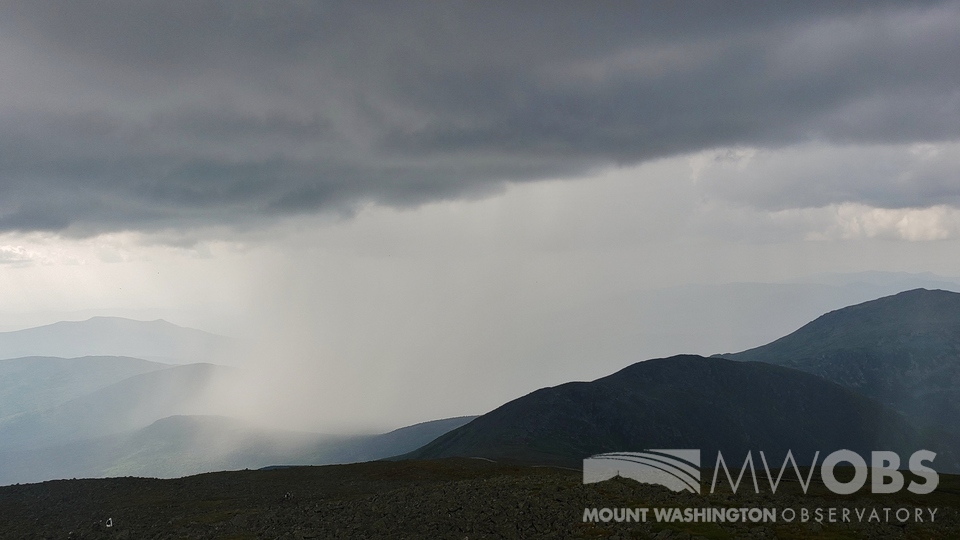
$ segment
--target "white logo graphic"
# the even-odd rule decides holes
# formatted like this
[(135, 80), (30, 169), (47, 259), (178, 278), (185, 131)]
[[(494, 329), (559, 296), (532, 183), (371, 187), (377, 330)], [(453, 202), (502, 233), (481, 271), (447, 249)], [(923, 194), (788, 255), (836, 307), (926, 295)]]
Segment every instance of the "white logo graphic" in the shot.
[(700, 494), (700, 450), (691, 449), (649, 450), (641, 452), (616, 452), (595, 455), (583, 460), (583, 484), (601, 482), (617, 476), (628, 478), (644, 483), (661, 485), (675, 491), (687, 491)]
[[(908, 461), (909, 470), (915, 477), (905, 487), (905, 477), (900, 471), (901, 459), (897, 453), (889, 451), (872, 451), (869, 464), (859, 453), (844, 449), (829, 454), (820, 463), (821, 482), (833, 493), (843, 495), (855, 493), (866, 485), (870, 476), (870, 492), (877, 494), (897, 493), (904, 488), (915, 494), (928, 494), (935, 490), (939, 482), (939, 476), (935, 470), (925, 465), (936, 458), (936, 453), (928, 450), (918, 450), (911, 455)], [(669, 450), (646, 450), (642, 452), (616, 452), (595, 455), (583, 460), (583, 484), (602, 482), (618, 476), (644, 483), (661, 485), (675, 491), (688, 491), (701, 494), (700, 449), (673, 449)], [(750, 480), (755, 493), (762, 492), (752, 451), (748, 451), (738, 475), (734, 478), (722, 453), (718, 452), (709, 493), (714, 493), (719, 482), (725, 477), (733, 493)], [(814, 453), (805, 478), (792, 452), (788, 450), (779, 472), (775, 475), (764, 451), (759, 451), (760, 460), (772, 493), (776, 493), (784, 474), (791, 466), (805, 494), (817, 468), (820, 451)], [(835, 468), (845, 462), (854, 469), (854, 478), (844, 481), (837, 480)]]

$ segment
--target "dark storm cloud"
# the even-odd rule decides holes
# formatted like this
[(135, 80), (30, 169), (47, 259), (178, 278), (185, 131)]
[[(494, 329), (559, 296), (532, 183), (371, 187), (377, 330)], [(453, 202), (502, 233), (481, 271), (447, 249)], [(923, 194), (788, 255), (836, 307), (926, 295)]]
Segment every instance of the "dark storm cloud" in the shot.
[[(580, 174), (605, 164), (628, 163), (716, 147), (744, 145), (772, 148), (804, 142), (868, 144), (960, 139), (960, 3), (739, 2), (735, 3), (535, 3), (165, 2), (25, 2), (3, 8), (0, 26), (0, 164), (0, 228), (8, 230), (108, 230), (237, 223), (282, 214), (328, 210), (345, 212), (362, 200), (397, 205), (487, 193), (507, 182)], [(938, 204), (957, 200), (941, 176), (919, 182), (917, 200)], [(844, 191), (847, 199), (860, 197), (860, 180)]]

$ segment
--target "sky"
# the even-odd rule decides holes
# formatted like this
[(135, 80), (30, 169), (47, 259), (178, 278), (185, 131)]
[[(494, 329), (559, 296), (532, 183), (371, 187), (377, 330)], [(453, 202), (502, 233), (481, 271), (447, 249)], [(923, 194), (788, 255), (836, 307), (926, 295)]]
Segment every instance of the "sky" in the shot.
[[(822, 273), (877, 271), (960, 273), (960, 2), (523, 2), (231, 2), (167, 1), (8, 2), (0, 7), (0, 308), (0, 330), (103, 314), (166, 320), (250, 341), (243, 364), (258, 373), (261, 384), (287, 400), (277, 414), (307, 411), (323, 426), (387, 426), (484, 411), (541, 386), (606, 374), (656, 352), (725, 352), (707, 341), (688, 351), (683, 328), (669, 342), (637, 343), (609, 333), (623, 317), (618, 302), (664, 288), (739, 282), (787, 282)], [(607, 338), (637, 345), (605, 348)]]

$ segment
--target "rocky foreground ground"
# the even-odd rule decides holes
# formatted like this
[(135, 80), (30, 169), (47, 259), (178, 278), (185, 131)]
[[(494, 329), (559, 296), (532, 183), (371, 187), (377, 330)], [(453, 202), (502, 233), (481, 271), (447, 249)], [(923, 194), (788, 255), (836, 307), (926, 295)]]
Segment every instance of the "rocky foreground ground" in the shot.
[[(564, 469), (510, 466), (478, 460), (450, 459), (419, 462), (374, 462), (362, 464), (216, 473), (171, 480), (132, 478), (57, 481), (0, 488), (0, 538), (99, 538), (122, 539), (183, 538), (236, 539), (271, 538), (434, 538), (447, 539), (536, 538), (960, 538), (960, 478), (941, 475), (940, 488), (931, 495), (835, 496), (814, 485), (809, 496), (801, 494), (795, 482), (782, 486), (776, 495), (734, 494), (693, 495), (621, 479), (583, 486), (580, 472)], [(653, 508), (793, 508), (797, 513), (796, 520), (762, 523), (711, 523), (657, 522)], [(585, 508), (626, 508), (649, 508), (646, 522), (614, 523), (583, 523)], [(890, 522), (819, 523), (813, 518), (818, 507), (829, 520), (829, 508), (836, 508), (838, 519), (846, 507), (853, 517), (858, 509), (892, 509)], [(914, 509), (937, 508), (935, 522), (915, 523)], [(902, 524), (892, 513), (901, 508), (909, 508), (911, 519)], [(811, 520), (800, 522), (802, 507), (811, 511)]]

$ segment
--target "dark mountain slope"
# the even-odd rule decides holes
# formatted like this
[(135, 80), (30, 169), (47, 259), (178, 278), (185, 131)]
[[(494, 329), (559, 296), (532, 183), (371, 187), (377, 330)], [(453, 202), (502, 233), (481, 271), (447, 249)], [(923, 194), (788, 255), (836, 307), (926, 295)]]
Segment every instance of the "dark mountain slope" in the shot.
[(827, 313), (793, 333), (764, 346), (723, 357), (746, 361), (760, 361), (789, 367), (817, 375), (862, 393), (896, 409), (925, 425), (940, 429), (960, 430), (960, 339), (960, 294), (948, 291), (917, 289)]
[(641, 450), (651, 448), (699, 448), (709, 457), (719, 449), (741, 457), (750, 449), (782, 457), (789, 448), (800, 461), (809, 461), (815, 451), (828, 452), (843, 448), (864, 452), (880, 448), (908, 452), (924, 446), (943, 453), (936, 464), (954, 469), (957, 465), (948, 443), (924, 440), (899, 414), (850, 390), (809, 374), (768, 364), (739, 362), (694, 356), (679, 356), (636, 363), (614, 374), (591, 382), (577, 382), (540, 390), (510, 402), (497, 409), (403, 457), (416, 459), (461, 456), (534, 463), (579, 466), (583, 458), (600, 452)]

